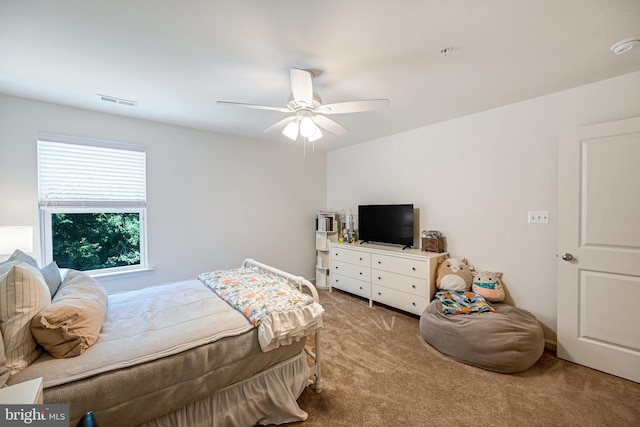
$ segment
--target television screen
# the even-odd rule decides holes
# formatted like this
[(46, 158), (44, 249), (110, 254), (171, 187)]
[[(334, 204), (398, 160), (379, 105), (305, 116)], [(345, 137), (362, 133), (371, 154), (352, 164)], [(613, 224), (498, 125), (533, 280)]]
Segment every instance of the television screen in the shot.
[(375, 242), (402, 245), (406, 247), (413, 247), (414, 225), (414, 210), (412, 204), (391, 204), (387, 205), (362, 205), (358, 206), (359, 239), (365, 242)]

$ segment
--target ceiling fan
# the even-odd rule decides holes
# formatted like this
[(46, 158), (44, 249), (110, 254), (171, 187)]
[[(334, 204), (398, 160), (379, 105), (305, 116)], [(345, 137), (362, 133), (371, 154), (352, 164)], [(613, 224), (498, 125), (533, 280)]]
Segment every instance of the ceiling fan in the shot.
[(281, 107), (221, 101), (216, 102), (221, 105), (234, 106), (283, 112), (292, 114), (267, 128), (264, 132), (282, 131), (284, 135), (295, 141), (300, 136), (309, 141), (315, 141), (323, 136), (320, 128), (337, 135), (344, 135), (348, 131), (340, 124), (325, 115), (370, 111), (388, 107), (389, 99), (377, 99), (341, 102), (328, 104), (322, 104), (322, 100), (313, 89), (313, 72), (304, 69), (292, 68), (290, 74), (292, 98), (287, 102), (287, 107)]

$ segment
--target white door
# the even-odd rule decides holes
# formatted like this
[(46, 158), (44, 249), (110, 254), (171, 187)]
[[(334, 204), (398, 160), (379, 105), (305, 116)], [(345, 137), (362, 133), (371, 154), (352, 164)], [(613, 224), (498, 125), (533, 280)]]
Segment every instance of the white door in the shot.
[(560, 137), (559, 165), (558, 264), (558, 357), (640, 383), (640, 117), (620, 121), (574, 129), (562, 133)]

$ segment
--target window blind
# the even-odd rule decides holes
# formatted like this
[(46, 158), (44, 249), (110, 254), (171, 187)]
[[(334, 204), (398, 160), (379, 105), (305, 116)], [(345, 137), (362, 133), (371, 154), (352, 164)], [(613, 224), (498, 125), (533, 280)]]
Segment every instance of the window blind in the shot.
[(39, 201), (41, 206), (80, 206), (103, 205), (122, 207), (146, 207), (146, 155), (144, 146), (131, 145), (89, 140), (71, 140), (65, 141), (60, 138), (40, 137), (38, 141), (38, 171)]

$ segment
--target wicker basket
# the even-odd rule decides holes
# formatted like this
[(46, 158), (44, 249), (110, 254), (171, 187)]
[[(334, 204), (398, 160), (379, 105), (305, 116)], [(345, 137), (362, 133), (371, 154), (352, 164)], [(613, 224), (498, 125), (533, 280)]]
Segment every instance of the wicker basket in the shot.
[(422, 237), (421, 251), (425, 251), (434, 252), (438, 253), (445, 252), (445, 238), (428, 238)]

